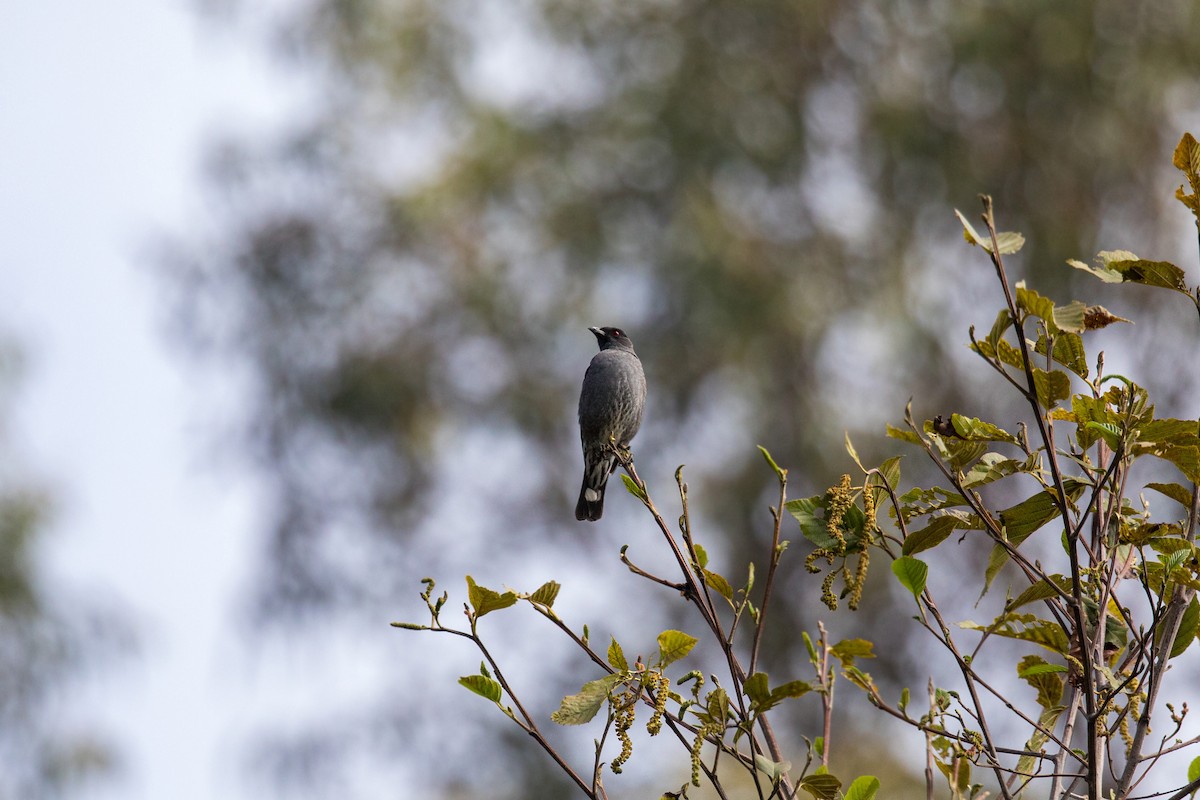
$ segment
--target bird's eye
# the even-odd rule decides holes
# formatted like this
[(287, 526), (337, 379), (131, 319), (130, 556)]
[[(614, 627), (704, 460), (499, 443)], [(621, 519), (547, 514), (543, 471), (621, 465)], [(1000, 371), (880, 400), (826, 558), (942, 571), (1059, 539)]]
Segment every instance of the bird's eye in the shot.
[(624, 334), (622, 330), (618, 329), (614, 329), (612, 334), (616, 337), (620, 337), (624, 336)]

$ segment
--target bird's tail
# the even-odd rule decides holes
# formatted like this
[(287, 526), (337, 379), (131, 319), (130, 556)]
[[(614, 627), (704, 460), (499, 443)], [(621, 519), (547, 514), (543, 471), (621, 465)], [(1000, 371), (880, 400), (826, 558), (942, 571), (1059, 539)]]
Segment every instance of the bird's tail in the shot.
[(587, 459), (580, 493), (576, 509), (576, 520), (596, 521), (602, 517), (605, 490), (608, 477), (616, 469), (616, 460), (612, 455), (593, 459)]

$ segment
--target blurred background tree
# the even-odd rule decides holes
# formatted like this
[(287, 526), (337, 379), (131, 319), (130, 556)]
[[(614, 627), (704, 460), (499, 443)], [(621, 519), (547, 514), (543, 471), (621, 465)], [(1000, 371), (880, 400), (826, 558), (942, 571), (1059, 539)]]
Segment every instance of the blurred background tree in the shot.
[[(501, 582), (585, 579), (627, 521), (616, 498), (602, 525), (586, 528), (570, 518), (581, 466), (573, 415), (580, 379), (594, 346), (586, 325), (611, 323), (629, 329), (647, 370), (651, 404), (634, 452), (652, 488), (684, 462), (705, 527), (735, 564), (768, 532), (763, 519), (773, 481), (752, 445), (763, 443), (791, 473), (795, 496), (828, 486), (845, 469), (841, 430), (852, 432), (867, 462), (885, 451), (879, 428), (917, 394), (919, 418), (951, 409), (982, 416), (1004, 413), (970, 390), (981, 369), (951, 331), (992, 324), (991, 276), (964, 249), (951, 208), (974, 214), (978, 192), (994, 195), (1002, 226), (1028, 238), (1016, 270), (1053, 298), (1067, 300), (1076, 276), (1062, 262), (1116, 246), (1193, 265), (1194, 239), (1172, 196), (1171, 149), (1200, 107), (1200, 14), (1191, 0), (963, 4), (753, 0), (537, 0), (484, 4), (459, 0), (314, 0), (269, 11), (279, 53), (314, 87), (307, 115), (274, 142), (219, 141), (209, 153), (212, 192), (226, 222), (179, 244), (168, 263), (178, 330), (190, 344), (225, 356), (256, 380), (258, 403), (244, 414), (246, 446), (273, 480), (276, 511), (256, 583), (255, 619), (263, 623), (401, 617), (419, 578), (493, 569)], [(394, 701), (363, 713), (360, 722), (395, 735), (439, 716), (400, 691)], [(1166, 403), (1182, 403), (1196, 382), (1147, 352), (1141, 376)], [(516, 797), (561, 796), (561, 788), (532, 778), (543, 765), (537, 757), (504, 763)], [(293, 741), (292, 752), (345, 761), (354, 748), (339, 727)], [(811, 627), (812, 590), (795, 570), (779, 630)], [(498, 749), (490, 735), (441, 731), (438, 758)], [(1111, 300), (1090, 282), (1085, 295), (1137, 320), (1127, 292)], [(775, 665), (792, 664), (796, 636), (770, 641)], [(1188, 307), (1155, 308), (1158, 325), (1184, 324)], [(400, 758), (386, 746), (371, 751), (377, 761)], [(886, 644), (888, 629), (862, 633)]]
[(95, 676), (102, 665), (132, 646), (129, 626), (117, 612), (67, 586), (45, 571), (44, 546), (52, 504), (48, 493), (33, 480), (11, 436), (12, 402), (24, 359), (9, 340), (0, 340), (0, 765), (0, 798), (62, 798), (84, 796), (98, 780), (119, 770), (120, 758), (106, 734), (72, 707), (72, 700), (87, 679)]

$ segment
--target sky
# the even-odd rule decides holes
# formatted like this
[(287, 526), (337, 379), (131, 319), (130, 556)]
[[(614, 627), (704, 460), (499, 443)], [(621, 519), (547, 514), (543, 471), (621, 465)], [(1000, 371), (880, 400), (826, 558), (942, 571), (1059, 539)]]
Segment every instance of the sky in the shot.
[(9, 427), (20, 458), (52, 496), (53, 512), (44, 560), (54, 586), (71, 587), (69, 597), (87, 597), (126, 616), (140, 639), (134, 656), (91, 678), (62, 712), (109, 734), (121, 754), (121, 775), (86, 795), (102, 798), (202, 798), (235, 796), (241, 791), (234, 748), (251, 726), (260, 676), (241, 653), (233, 625), (252, 565), (255, 523), (262, 518), (263, 493), (236, 459), (213, 457), (215, 435), (244, 392), (235, 379), (216, 369), (201, 369), (168, 341), (162, 277), (155, 274), (154, 242), (183, 232), (203, 215), (200, 168), (204, 146), (216, 133), (265, 133), (301, 101), (293, 82), (273, 67), (252, 29), (231, 29), (200, 17), (195, 0), (109, 0), (103, 3), (42, 0), (4, 5), (0, 36), (0, 283), (5, 297), (0, 336), (20, 347), (26, 362)]

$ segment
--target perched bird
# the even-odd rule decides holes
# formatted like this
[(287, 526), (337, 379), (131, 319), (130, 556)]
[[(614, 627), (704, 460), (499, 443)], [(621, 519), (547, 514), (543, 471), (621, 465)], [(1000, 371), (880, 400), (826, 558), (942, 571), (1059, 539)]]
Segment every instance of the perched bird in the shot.
[(623, 330), (612, 327), (590, 327), (590, 331), (596, 336), (601, 351), (592, 358), (584, 377), (578, 410), (584, 459), (584, 472), (581, 490), (576, 509), (576, 519), (593, 521), (601, 519), (606, 482), (618, 465), (612, 447), (627, 450), (641, 423), (645, 407), (646, 385), (642, 366), (630, 340)]

